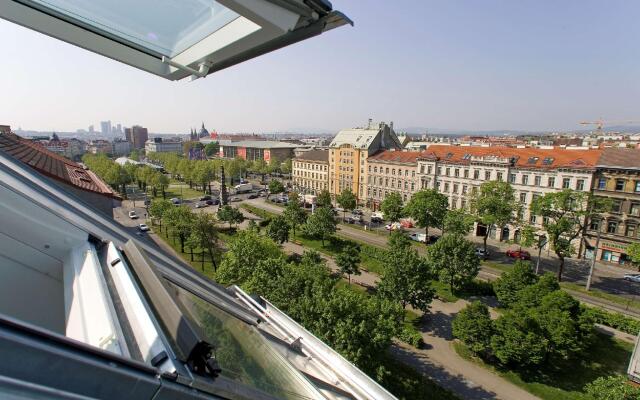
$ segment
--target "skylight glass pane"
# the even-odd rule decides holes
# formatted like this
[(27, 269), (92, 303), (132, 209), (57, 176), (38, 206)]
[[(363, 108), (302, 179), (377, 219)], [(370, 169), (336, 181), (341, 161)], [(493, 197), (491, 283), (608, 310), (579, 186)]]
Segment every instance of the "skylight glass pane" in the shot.
[(239, 17), (240, 15), (212, 0), (90, 0), (32, 0), (34, 4), (57, 12), (70, 19), (110, 35), (119, 40), (130, 42), (141, 47), (166, 56), (172, 57), (185, 50)]
[(318, 393), (306, 378), (276, 352), (255, 328), (219, 309), (210, 303), (167, 281), (174, 294), (187, 310), (191, 319), (202, 329), (207, 341), (215, 346), (215, 354), (224, 376), (260, 390), (278, 398), (294, 400), (319, 398)]

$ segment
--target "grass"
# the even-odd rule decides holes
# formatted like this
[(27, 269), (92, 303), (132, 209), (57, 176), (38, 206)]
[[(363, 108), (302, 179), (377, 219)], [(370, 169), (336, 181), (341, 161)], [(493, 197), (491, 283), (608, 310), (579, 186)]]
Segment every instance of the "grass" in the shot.
[(493, 261), (483, 261), (482, 264), (483, 266), (495, 269), (503, 272), (507, 272), (512, 270), (513, 269), (512, 264), (506, 264)]
[(636, 302), (629, 298), (625, 297), (604, 292), (597, 289), (591, 289), (590, 291), (586, 291), (585, 286), (574, 283), (566, 282), (561, 282), (560, 284), (562, 288), (578, 292), (584, 295), (605, 300), (627, 307), (635, 308), (640, 310), (640, 302)]
[(453, 345), (457, 353), (462, 357), (486, 368), (500, 375), (514, 384), (544, 400), (592, 400), (584, 394), (583, 389), (585, 385), (600, 377), (617, 374), (624, 375), (634, 346), (602, 334), (597, 334), (594, 342), (589, 348), (583, 359), (559, 366), (552, 370), (541, 369), (529, 374), (497, 367), (487, 363), (472, 354), (464, 344), (456, 341)]
[[(182, 198), (187, 199), (198, 198), (204, 195), (202, 191), (189, 188), (188, 184), (171, 184), (165, 191), (165, 196), (167, 199), (174, 198), (180, 198), (182, 194)], [(156, 198), (162, 197), (162, 193), (158, 189)]]

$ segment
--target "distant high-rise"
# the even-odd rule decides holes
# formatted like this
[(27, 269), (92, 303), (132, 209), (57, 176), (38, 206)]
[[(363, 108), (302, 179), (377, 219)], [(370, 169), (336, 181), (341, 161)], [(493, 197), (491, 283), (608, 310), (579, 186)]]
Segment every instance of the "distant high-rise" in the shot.
[(112, 131), (111, 130), (111, 121), (103, 121), (100, 123), (101, 127), (101, 131), (103, 135), (111, 135)]
[(145, 143), (148, 139), (148, 132), (147, 128), (135, 125), (131, 128), (125, 128), (125, 134), (126, 140), (130, 142), (132, 149), (142, 149), (145, 147)]
[(94, 134), (94, 125), (89, 125), (88, 130), (88, 132), (92, 134), (93, 132)]

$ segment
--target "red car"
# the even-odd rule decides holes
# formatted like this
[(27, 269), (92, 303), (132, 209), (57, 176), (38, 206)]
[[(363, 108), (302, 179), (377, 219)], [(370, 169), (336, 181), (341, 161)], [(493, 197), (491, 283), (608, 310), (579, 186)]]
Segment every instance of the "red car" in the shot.
[(507, 250), (506, 253), (507, 256), (513, 258), (524, 260), (530, 260), (531, 256), (529, 252), (524, 250)]

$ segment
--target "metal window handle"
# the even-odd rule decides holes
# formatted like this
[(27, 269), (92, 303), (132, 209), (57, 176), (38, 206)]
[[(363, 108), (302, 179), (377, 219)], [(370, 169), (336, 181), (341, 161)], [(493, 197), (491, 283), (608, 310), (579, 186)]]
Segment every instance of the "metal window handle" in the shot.
[(209, 71), (209, 65), (203, 63), (199, 64), (199, 71), (192, 68), (178, 63), (165, 56), (162, 57), (162, 62), (171, 66), (189, 73), (192, 75), (192, 81), (196, 79), (206, 77)]

